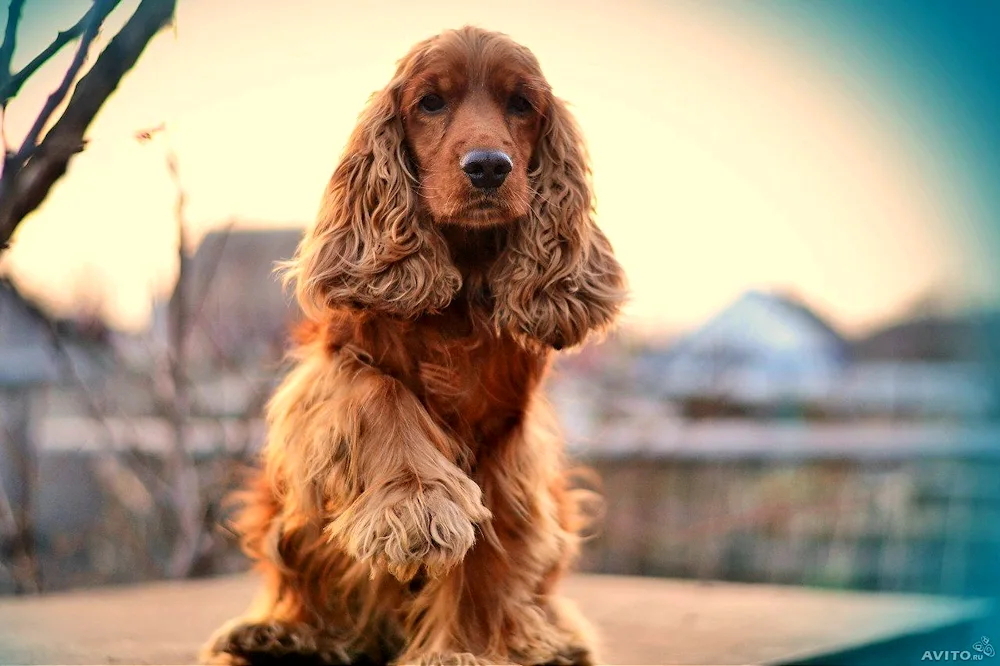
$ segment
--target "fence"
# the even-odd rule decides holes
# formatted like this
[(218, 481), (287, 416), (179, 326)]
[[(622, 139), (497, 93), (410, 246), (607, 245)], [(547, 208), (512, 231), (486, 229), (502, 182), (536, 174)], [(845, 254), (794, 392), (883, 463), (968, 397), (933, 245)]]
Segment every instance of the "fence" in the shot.
[[(582, 456), (602, 477), (607, 510), (602, 530), (586, 544), (580, 566), (594, 572), (796, 584), (891, 591), (978, 595), (996, 592), (996, 572), (1000, 562), (1000, 452), (991, 433), (957, 430), (929, 432), (924, 428), (878, 441), (849, 428), (840, 428), (845, 446), (838, 446), (830, 431), (814, 428), (800, 430), (797, 446), (788, 446), (788, 433), (774, 435), (787, 445), (756, 446), (751, 440), (737, 446), (729, 439), (691, 433), (686, 450), (620, 449), (613, 455), (592, 450)], [(700, 437), (703, 449), (689, 446)]]

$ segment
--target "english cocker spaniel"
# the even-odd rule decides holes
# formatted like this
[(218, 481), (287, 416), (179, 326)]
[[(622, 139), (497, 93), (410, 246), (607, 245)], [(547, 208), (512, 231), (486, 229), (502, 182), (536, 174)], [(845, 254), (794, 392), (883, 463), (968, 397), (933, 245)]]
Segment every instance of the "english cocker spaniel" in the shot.
[(286, 268), (307, 321), (299, 332), (294, 365), (268, 406), (269, 434), (260, 475), (246, 496), (237, 524), (246, 550), (263, 576), (264, 586), (248, 612), (220, 628), (201, 653), (207, 663), (452, 664), (592, 664), (596, 660), (586, 623), (554, 589), (576, 552), (582, 513), (563, 460), (562, 443), (540, 389), (554, 350), (572, 347), (610, 326), (625, 298), (625, 279), (609, 243), (595, 223), (588, 159), (579, 129), (562, 101), (553, 95), (533, 54), (504, 35), (467, 26), (420, 42), (400, 61), (393, 80), (370, 100), (326, 189), (318, 220)]

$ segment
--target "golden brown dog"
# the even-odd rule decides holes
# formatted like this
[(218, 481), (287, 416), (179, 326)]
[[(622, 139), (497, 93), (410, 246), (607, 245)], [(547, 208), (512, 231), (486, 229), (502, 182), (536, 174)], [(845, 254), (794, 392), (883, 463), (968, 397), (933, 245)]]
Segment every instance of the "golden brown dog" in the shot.
[(539, 389), (554, 349), (574, 346), (610, 325), (624, 300), (624, 277), (608, 242), (594, 222), (589, 166), (579, 130), (562, 101), (553, 96), (533, 54), (504, 35), (468, 27), (421, 41), (402, 59), (390, 84), (372, 97), (327, 188), (318, 220), (287, 268), (308, 321), (300, 332), (295, 364), (268, 406), (269, 437), (259, 478), (247, 496), (237, 527), (266, 584), (248, 613), (218, 630), (201, 655), (211, 663), (591, 664), (595, 658), (586, 625), (553, 590), (575, 553), (580, 513), (564, 467), (562, 445)]

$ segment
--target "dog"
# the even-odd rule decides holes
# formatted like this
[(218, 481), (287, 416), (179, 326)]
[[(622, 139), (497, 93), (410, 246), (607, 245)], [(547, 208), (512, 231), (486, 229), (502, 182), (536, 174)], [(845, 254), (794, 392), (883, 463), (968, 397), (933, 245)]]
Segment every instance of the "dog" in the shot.
[(553, 95), (533, 53), (502, 34), (467, 26), (421, 41), (399, 62), (393, 80), (370, 100), (326, 189), (317, 221), (285, 268), (304, 315), (291, 369), (267, 406), (268, 434), (260, 472), (246, 491), (236, 526), (265, 583), (249, 611), (219, 629), (200, 654), (203, 663), (430, 664), (593, 664), (597, 660), (591, 631), (572, 605), (556, 593), (556, 585), (575, 557), (585, 513), (567, 472), (562, 443), (541, 386), (555, 351), (577, 346), (611, 328), (628, 294), (624, 274), (607, 239), (595, 223), (589, 160), (580, 130), (563, 101)]

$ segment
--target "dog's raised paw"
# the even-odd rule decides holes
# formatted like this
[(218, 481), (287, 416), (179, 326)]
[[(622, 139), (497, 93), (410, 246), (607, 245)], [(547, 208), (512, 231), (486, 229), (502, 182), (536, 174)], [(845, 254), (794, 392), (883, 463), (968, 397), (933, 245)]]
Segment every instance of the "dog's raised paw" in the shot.
[(326, 529), (332, 538), (337, 538), (355, 558), (371, 562), (377, 568), (383, 568), (403, 583), (411, 580), (423, 565), (430, 577), (438, 576), (460, 563), (475, 541), (475, 524), (489, 518), (490, 513), (481, 505), (479, 488), (469, 481), (472, 490), (462, 487), (463, 497), (454, 497), (441, 486), (398, 487), (375, 493), (359, 501)]

